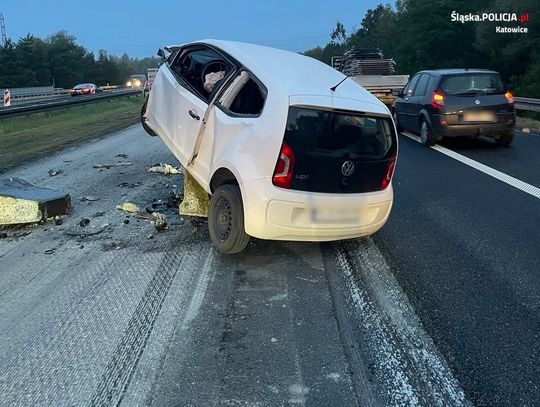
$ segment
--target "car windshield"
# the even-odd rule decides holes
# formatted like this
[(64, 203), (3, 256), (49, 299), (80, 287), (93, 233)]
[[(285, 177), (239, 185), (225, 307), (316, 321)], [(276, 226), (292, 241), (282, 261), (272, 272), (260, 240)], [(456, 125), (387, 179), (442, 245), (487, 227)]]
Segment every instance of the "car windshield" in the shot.
[(90, 84), (79, 84), (75, 86), (74, 89), (83, 89), (87, 88), (91, 86)]
[(345, 154), (355, 158), (381, 159), (395, 149), (392, 134), (392, 129), (388, 119), (352, 113), (345, 113), (303, 108), (291, 107), (289, 113), (286, 131), (286, 139), (291, 145), (309, 149), (316, 149), (327, 154), (341, 155)]
[(502, 81), (501, 80), (499, 74), (493, 73), (472, 73), (470, 74), (463, 74), (448, 76), (443, 79), (440, 86), (441, 90), (448, 95), (468, 95), (491, 94), (497, 94), (504, 93)]

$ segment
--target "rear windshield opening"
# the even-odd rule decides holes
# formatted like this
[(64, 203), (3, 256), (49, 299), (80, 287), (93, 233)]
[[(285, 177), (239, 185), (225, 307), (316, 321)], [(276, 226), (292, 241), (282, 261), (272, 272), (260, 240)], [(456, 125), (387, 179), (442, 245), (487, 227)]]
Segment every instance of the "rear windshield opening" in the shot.
[(475, 73), (473, 74), (463, 74), (448, 76), (444, 77), (441, 82), (440, 89), (448, 95), (467, 95), (490, 94), (497, 94), (504, 93), (503, 89), (503, 85), (499, 75), (494, 73), (482, 74)]
[(391, 154), (395, 149), (395, 143), (389, 119), (346, 113), (291, 107), (289, 113), (285, 137), (286, 142), (292, 147), (296, 147), (305, 150), (317, 151), (322, 154), (353, 159), (382, 159)]

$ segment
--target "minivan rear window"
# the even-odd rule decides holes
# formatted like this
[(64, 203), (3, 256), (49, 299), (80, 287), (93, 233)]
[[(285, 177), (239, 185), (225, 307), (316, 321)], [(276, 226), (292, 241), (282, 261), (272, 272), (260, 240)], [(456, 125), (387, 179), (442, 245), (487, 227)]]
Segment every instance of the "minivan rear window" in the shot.
[(390, 119), (351, 113), (320, 110), (295, 107), (290, 107), (285, 135), (286, 142), (293, 147), (298, 147), (304, 150), (316, 150), (325, 155), (329, 154), (338, 157), (348, 156), (352, 159), (382, 159), (392, 154), (395, 150), (395, 138)]
[(465, 74), (460, 74), (442, 77), (440, 89), (448, 95), (468, 95), (497, 94), (504, 93), (503, 89), (503, 85), (499, 75), (495, 73), (463, 73)]

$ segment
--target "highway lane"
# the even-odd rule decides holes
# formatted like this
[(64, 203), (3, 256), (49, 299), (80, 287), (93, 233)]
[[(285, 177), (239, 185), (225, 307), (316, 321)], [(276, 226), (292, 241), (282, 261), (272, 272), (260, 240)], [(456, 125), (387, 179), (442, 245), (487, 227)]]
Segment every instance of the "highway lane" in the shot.
[[(538, 331), (538, 255), (533, 242), (538, 221), (534, 198), (404, 137), (396, 179), (396, 203), (389, 224), (373, 238), (330, 244), (252, 241), (244, 254), (221, 257), (210, 245), (206, 225), (180, 218), (173, 208), (164, 209), (170, 228), (159, 234), (148, 221), (115, 210), (115, 206), (127, 200), (145, 208), (156, 199), (166, 200), (175, 184), (181, 186), (181, 177), (144, 173), (144, 167), (163, 161), (176, 162), (158, 139), (148, 137), (137, 125), (119, 133), (54, 154), (8, 172), (5, 176), (22, 176), (31, 182), (70, 191), (75, 204), (74, 212), (60, 225), (52, 223), (8, 230), (8, 239), (0, 239), (0, 392), (6, 405), (351, 405), (469, 405), (470, 400), (479, 405), (531, 405), (536, 390), (529, 383), (537, 372), (538, 358), (533, 342)], [(63, 234), (69, 228), (80, 230), (79, 219), (91, 219), (90, 227), (110, 224), (106, 233), (81, 239)], [(131, 166), (93, 170), (92, 164), (131, 161)], [(91, 195), (100, 200), (82, 203), (78, 198)], [(46, 172), (52, 168), (65, 170), (52, 178)], [(508, 207), (516, 208), (514, 219), (508, 216)], [(488, 203), (492, 217), (482, 216)], [(488, 200), (497, 195), (499, 207)], [(520, 229), (509, 226), (514, 220)]]
[[(539, 382), (540, 286), (540, 200), (401, 135), (400, 158), (394, 182), (396, 198), (391, 219), (375, 239), (392, 263), (395, 274), (438, 347), (443, 353), (471, 401), (480, 406), (534, 406), (540, 398)], [(483, 141), (459, 143), (445, 142), (446, 146), (479, 161), (539, 186), (538, 169), (540, 150), (540, 138), (518, 134), (514, 146), (507, 148), (492, 148)]]

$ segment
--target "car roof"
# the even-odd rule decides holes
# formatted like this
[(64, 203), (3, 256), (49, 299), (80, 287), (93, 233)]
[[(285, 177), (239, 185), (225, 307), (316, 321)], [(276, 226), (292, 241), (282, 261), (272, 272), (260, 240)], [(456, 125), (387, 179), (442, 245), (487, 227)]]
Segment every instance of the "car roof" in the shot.
[[(241, 42), (207, 39), (184, 45), (206, 44), (220, 49), (242, 64), (254, 74), (268, 88), (280, 89), (290, 96), (295, 95), (311, 95), (330, 96), (353, 99), (377, 105), (380, 109), (382, 102), (351, 79), (345, 81), (333, 92), (329, 89), (345, 78), (344, 74), (334, 69), (328, 65), (312, 58), (296, 53), (275, 48)], [(370, 110), (378, 111), (379, 109), (374, 108)]]
[(424, 70), (417, 72), (417, 74), (424, 73), (431, 73), (437, 75), (447, 75), (467, 73), (489, 73), (498, 74), (498, 72), (492, 70), (476, 68), (455, 68), (453, 69), (442, 69)]

